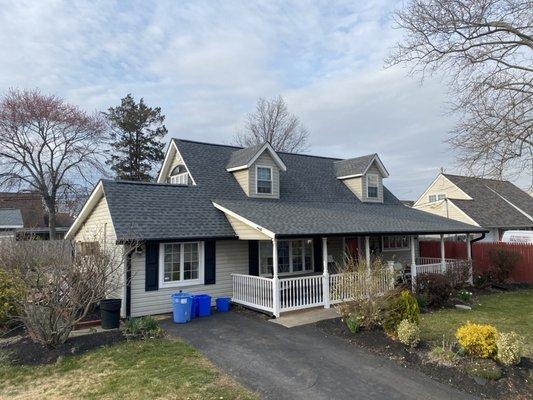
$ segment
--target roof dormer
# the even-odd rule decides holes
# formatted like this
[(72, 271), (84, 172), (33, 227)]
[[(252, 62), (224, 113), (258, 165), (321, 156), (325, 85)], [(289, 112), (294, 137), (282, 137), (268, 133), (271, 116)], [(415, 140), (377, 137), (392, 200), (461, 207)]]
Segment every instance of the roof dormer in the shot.
[(364, 156), (334, 162), (334, 168), (336, 177), (344, 183), (362, 202), (383, 203), (383, 185), (382, 180), (390, 175), (377, 154), (372, 154)]
[(175, 140), (172, 140), (167, 151), (164, 161), (157, 180), (158, 183), (167, 183), (179, 185), (197, 185), (177, 147)]
[(239, 184), (247, 196), (251, 197), (266, 198), (279, 198), (280, 195), (279, 190), (280, 171), (286, 171), (286, 166), (270, 144), (266, 143), (238, 150), (232, 153), (230, 158), (226, 166), (226, 170), (232, 173)]

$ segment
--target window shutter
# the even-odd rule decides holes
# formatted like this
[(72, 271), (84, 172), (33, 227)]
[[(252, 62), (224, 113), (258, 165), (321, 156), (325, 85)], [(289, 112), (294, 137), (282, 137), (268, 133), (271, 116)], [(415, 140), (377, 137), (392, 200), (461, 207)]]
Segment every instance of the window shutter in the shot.
[(322, 250), (322, 238), (320, 237), (314, 237), (313, 240), (314, 263), (314, 271), (317, 272), (321, 272), (323, 271)]
[(204, 242), (204, 264), (205, 268), (204, 273), (204, 284), (211, 285), (216, 283), (216, 240), (209, 240)]
[(153, 291), (158, 290), (158, 284), (159, 250), (159, 243), (155, 242), (147, 241), (145, 245), (146, 256), (145, 263), (145, 291)]
[(256, 240), (252, 240), (248, 242), (249, 244), (249, 275), (258, 276), (259, 276), (259, 242)]

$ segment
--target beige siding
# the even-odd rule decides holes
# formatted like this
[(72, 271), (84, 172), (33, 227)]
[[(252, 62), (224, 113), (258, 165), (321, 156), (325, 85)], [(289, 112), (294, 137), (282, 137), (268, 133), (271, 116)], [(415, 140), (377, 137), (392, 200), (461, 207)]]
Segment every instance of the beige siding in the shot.
[(357, 197), (361, 200), (363, 200), (363, 192), (362, 177), (357, 177), (359, 178), (355, 178), (345, 179), (342, 181)]
[(418, 202), (421, 205), (426, 204), (429, 200), (430, 195), (446, 194), (446, 197), (450, 199), (458, 199), (469, 200), (470, 198), (468, 195), (459, 189), (459, 188), (443, 175), (439, 175), (435, 181), (423, 196)]
[(234, 176), (246, 195), (248, 196), (250, 195), (249, 188), (250, 190), (249, 177), (249, 172), (248, 168), (243, 170), (237, 171), (233, 173)]
[[(278, 166), (267, 151), (264, 151), (258, 158), (249, 168), (249, 197), (272, 198), (279, 198), (279, 183), (280, 175)], [(256, 194), (256, 166), (265, 166), (272, 167), (272, 194)]]
[(244, 240), (271, 240), (268, 236), (254, 228), (227, 214), (225, 214), (227, 218), (239, 239)]
[(383, 203), (383, 180), (380, 171), (374, 162), (370, 167), (367, 172), (367, 174), (374, 174), (378, 176), (378, 198), (376, 199), (367, 197), (367, 176), (366, 174), (361, 177), (344, 179), (343, 182), (361, 201), (368, 202), (374, 202)]
[(469, 224), (478, 225), (477, 223), (461, 210), (453, 204), (453, 201), (449, 200), (444, 201), (440, 201), (432, 203), (425, 203), (415, 207), (416, 209), (430, 213), (462, 222)]
[(199, 294), (205, 293), (212, 296), (213, 303), (217, 297), (232, 297), (232, 273), (248, 274), (248, 241), (234, 241), (216, 241), (216, 284), (212, 285), (198, 285), (186, 287), (166, 288), (155, 291), (145, 291), (145, 254), (135, 255), (132, 258), (131, 312), (131, 316), (138, 316), (158, 314), (171, 312), (172, 308), (170, 295), (181, 290), (188, 293)]

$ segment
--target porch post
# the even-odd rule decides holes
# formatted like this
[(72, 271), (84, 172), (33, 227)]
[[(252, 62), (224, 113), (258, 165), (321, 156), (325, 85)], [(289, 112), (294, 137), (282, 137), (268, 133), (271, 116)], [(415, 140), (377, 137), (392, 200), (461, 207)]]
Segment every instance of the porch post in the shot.
[(467, 234), (466, 242), (467, 248), (467, 259), (470, 260), (472, 259), (471, 248), (471, 234)]
[(366, 265), (367, 271), (371, 272), (370, 271), (370, 249), (369, 240), (369, 236), (365, 236), (365, 249)]
[(322, 237), (322, 243), (323, 255), (322, 254), (323, 261), (323, 294), (324, 308), (330, 308), (330, 298), (329, 279), (328, 262), (327, 239), (326, 237)]
[(416, 268), (416, 262), (415, 241), (415, 237), (411, 235), (410, 239), (411, 251), (411, 277), (412, 291), (415, 292), (416, 286), (416, 277), (417, 273)]
[(273, 290), (273, 314), (276, 318), (280, 316), (280, 293), (279, 289), (278, 266), (278, 258), (277, 243), (277, 239), (273, 238), (272, 241), (273, 247), (272, 245), (273, 251), (273, 280), (272, 284)]
[(441, 268), (443, 272), (446, 272), (445, 252), (445, 247), (444, 234), (441, 234), (440, 237), (440, 244), (441, 262)]

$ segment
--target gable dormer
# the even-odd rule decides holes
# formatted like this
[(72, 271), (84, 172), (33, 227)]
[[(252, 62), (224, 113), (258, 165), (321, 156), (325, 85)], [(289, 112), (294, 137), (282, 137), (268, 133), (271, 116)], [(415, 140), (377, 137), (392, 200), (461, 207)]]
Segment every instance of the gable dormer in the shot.
[(167, 151), (164, 161), (157, 180), (158, 183), (167, 183), (179, 185), (197, 185), (189, 170), (183, 158), (180, 153), (175, 141), (172, 140)]
[(280, 171), (286, 171), (286, 166), (268, 142), (239, 150), (232, 153), (225, 170), (232, 173), (239, 184), (247, 196), (259, 198), (280, 198)]
[(341, 180), (357, 197), (360, 201), (374, 203), (383, 203), (383, 179), (388, 177), (389, 174), (377, 154), (373, 154), (365, 156), (349, 159), (337, 161), (334, 162), (334, 168), (337, 179)]

